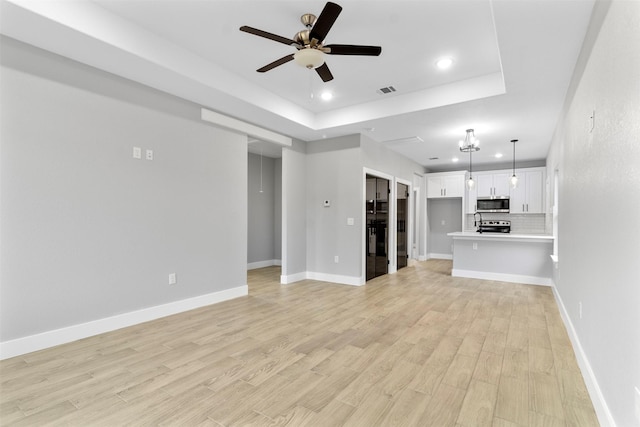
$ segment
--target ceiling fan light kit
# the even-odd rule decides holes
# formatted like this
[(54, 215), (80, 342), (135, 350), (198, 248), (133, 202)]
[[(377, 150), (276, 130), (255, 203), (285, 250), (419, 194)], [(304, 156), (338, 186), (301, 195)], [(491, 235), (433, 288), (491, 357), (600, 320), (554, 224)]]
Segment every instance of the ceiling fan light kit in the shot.
[(257, 72), (265, 72), (293, 60), (297, 63), (309, 69), (315, 69), (318, 74), (324, 82), (332, 80), (333, 76), (324, 59), (324, 54), (338, 55), (380, 56), (382, 47), (375, 46), (336, 44), (330, 45), (323, 45), (324, 40), (341, 12), (343, 7), (328, 1), (319, 16), (308, 13), (301, 16), (301, 21), (307, 29), (300, 31), (291, 39), (251, 27), (245, 26), (240, 27), (240, 31), (263, 37), (284, 44), (295, 47), (298, 51), (277, 60), (258, 69)]
[(318, 49), (308, 48), (298, 50), (294, 55), (294, 60), (296, 63), (309, 69), (314, 69), (320, 66), (324, 63), (324, 53)]

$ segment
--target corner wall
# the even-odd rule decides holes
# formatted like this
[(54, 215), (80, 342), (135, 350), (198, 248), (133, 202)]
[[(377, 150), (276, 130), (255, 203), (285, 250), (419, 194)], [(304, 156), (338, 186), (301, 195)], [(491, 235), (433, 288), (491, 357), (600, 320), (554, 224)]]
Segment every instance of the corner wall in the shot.
[[(558, 267), (556, 278), (556, 294), (601, 425), (639, 426), (640, 420), (636, 414), (640, 400), (640, 194), (640, 50), (640, 1), (596, 2), (591, 23), (561, 118), (554, 135), (547, 162), (549, 176), (553, 177), (555, 169), (559, 171), (558, 210)], [(595, 120), (592, 127), (590, 118), (595, 110)]]

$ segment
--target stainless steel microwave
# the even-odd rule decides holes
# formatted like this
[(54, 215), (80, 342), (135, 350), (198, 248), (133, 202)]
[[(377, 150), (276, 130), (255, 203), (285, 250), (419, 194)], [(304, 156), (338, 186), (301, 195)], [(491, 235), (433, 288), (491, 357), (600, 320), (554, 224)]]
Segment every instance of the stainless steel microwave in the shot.
[(510, 200), (508, 196), (495, 196), (493, 197), (478, 197), (476, 203), (476, 212), (491, 212), (510, 213)]

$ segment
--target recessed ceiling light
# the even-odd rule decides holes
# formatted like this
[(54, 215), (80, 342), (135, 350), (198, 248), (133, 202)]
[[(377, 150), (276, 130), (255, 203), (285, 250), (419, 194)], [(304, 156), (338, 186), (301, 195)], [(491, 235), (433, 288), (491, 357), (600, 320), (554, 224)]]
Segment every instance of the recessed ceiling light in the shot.
[(452, 163), (453, 161), (454, 163), (459, 161), (459, 158), (455, 157), (453, 157), (452, 159)]
[(436, 62), (436, 66), (440, 69), (442, 69), (442, 70), (450, 68), (454, 62), (452, 58), (446, 57), (448, 58), (444, 58), (440, 59)]
[(328, 101), (332, 99), (333, 96), (331, 92), (327, 91), (323, 91), (325, 92), (322, 92), (321, 97), (324, 101)]
[(503, 154), (501, 153), (496, 153), (495, 156), (495, 158), (499, 158), (503, 157)]

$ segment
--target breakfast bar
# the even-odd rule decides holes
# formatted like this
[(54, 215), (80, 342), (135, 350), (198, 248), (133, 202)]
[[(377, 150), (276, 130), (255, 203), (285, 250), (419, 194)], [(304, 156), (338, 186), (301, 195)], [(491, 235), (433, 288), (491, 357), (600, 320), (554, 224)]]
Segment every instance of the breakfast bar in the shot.
[(539, 234), (483, 233), (467, 231), (448, 233), (453, 239), (453, 262), (452, 277), (465, 277), (518, 283), (550, 286), (553, 282), (553, 264), (551, 259), (554, 236)]

